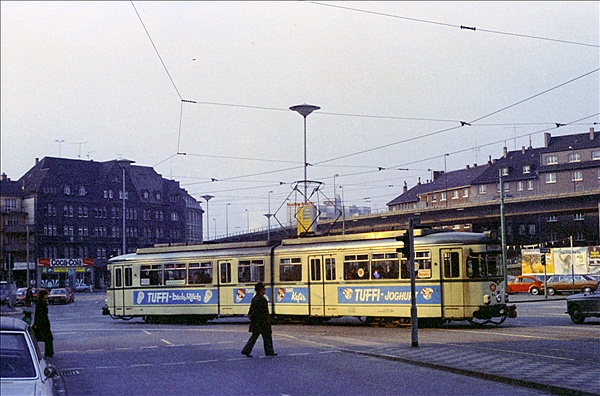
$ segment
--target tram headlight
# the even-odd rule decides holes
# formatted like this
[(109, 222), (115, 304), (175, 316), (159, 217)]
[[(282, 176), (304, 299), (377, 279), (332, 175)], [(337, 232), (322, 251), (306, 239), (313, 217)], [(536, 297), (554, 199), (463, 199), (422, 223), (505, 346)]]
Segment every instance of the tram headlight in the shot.
[(491, 301), (491, 297), (488, 294), (484, 294), (486, 295), (483, 295), (483, 302), (485, 305), (489, 305)]

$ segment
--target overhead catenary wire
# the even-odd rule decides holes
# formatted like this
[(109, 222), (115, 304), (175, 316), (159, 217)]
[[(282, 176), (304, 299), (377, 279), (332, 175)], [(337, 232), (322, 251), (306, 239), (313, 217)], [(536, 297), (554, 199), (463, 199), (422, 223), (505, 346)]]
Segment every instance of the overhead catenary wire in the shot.
[(356, 12), (380, 16), (405, 20), (415, 22), (435, 25), (452, 28), (457, 28), (461, 30), (467, 30), (475, 32), (481, 32), (523, 38), (546, 41), (567, 44), (597, 48), (600, 48), (599, 44), (586, 43), (568, 40), (557, 39), (531, 35), (480, 28), (473, 26), (458, 25), (436, 21), (417, 18), (398, 15), (387, 13), (344, 6), (337, 4), (330, 4), (318, 2), (306, 2), (315, 5), (336, 8)]

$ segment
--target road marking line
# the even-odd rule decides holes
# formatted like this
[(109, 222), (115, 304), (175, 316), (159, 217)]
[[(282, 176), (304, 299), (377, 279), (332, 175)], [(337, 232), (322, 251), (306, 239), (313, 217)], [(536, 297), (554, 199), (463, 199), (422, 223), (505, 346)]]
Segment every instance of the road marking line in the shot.
[(220, 342), (217, 342), (217, 344), (231, 344), (235, 342), (236, 341), (224, 341)]
[(121, 366), (97, 366), (96, 369), (117, 369), (121, 368)]
[(148, 335), (151, 335), (152, 333), (146, 330), (141, 330), (142, 332)]
[(209, 363), (218, 362), (218, 360), (214, 359), (210, 359), (212, 360), (207, 360), (195, 361), (195, 363)]
[(120, 351), (131, 350), (134, 348), (130, 347), (122, 347), (120, 348), (115, 348), (115, 351)]
[(160, 340), (170, 346), (171, 346), (175, 345), (173, 344), (167, 340), (163, 339), (160, 339)]
[(194, 346), (202, 346), (211, 345), (211, 343), (197, 343), (193, 344), (190, 345)]
[(128, 366), (130, 367), (150, 367), (155, 365), (152, 364), (135, 364), (133, 365)]
[(89, 350), (85, 350), (85, 352), (103, 352), (106, 350), (102, 349), (87, 349)]
[(154, 349), (159, 347), (157, 346), (144, 346), (140, 347), (140, 349)]
[(170, 343), (166, 346), (169, 347), (181, 347), (186, 345), (184, 344), (172, 344)]
[(186, 362), (166, 362), (168, 363), (164, 363), (161, 365), (168, 366), (185, 365), (188, 363)]
[(309, 355), (312, 353), (294, 353), (292, 354), (288, 354), (288, 356), (302, 356)]

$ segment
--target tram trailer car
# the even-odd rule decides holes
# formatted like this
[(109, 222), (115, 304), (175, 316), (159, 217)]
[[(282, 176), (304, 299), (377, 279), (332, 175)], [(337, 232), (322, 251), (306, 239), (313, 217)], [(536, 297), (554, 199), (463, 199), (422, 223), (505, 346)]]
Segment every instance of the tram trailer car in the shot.
[[(218, 317), (246, 315), (254, 293), (254, 285), (260, 281), (265, 283), (274, 318), (318, 322), (336, 317), (353, 316), (372, 322), (410, 323), (411, 298), (409, 260), (396, 250), (402, 245), (397, 241), (406, 231), (388, 231), (336, 236), (324, 236), (283, 240), (280, 244), (255, 242), (170, 246), (139, 249), (136, 253), (115, 257), (109, 261), (110, 283), (103, 313), (122, 320), (140, 316), (150, 321), (166, 317), (207, 321)], [(414, 256), (417, 312), (420, 324), (439, 325), (447, 321), (468, 321), (474, 324), (492, 323), (500, 324), (508, 317), (516, 317), (515, 306), (507, 304), (499, 241), (488, 234), (415, 230)]]

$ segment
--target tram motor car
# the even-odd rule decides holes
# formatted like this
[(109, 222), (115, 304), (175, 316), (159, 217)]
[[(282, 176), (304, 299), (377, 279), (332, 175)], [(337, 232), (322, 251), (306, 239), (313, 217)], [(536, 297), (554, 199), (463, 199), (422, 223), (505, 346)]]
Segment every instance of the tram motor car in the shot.
[[(117, 319), (143, 318), (149, 322), (165, 319), (190, 319), (202, 322), (220, 317), (246, 315), (257, 282), (265, 282), (273, 317), (277, 320), (293, 320), (313, 323), (344, 316), (357, 317), (368, 323), (394, 323), (400, 325), (410, 323), (411, 294), (409, 260), (399, 249), (404, 230), (332, 236), (322, 236), (288, 239), (276, 243), (258, 242), (165, 246), (138, 249), (136, 253), (114, 257), (108, 261), (110, 281), (103, 313)], [(516, 317), (515, 305), (508, 305), (499, 241), (488, 233), (442, 232), (420, 229), (415, 231), (414, 244), (415, 283), (418, 318), (420, 324), (440, 325), (449, 321), (468, 321), (473, 324), (501, 324), (507, 317)]]

